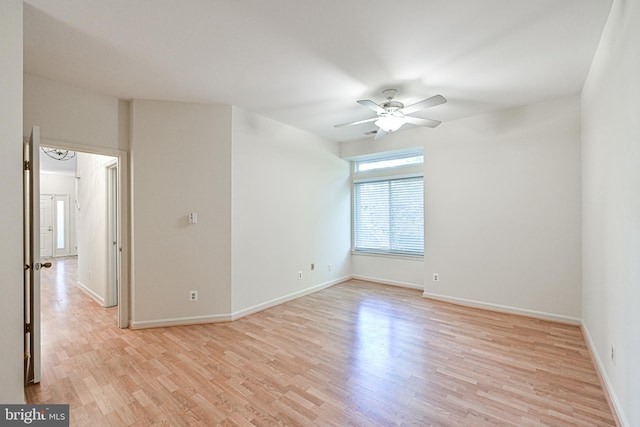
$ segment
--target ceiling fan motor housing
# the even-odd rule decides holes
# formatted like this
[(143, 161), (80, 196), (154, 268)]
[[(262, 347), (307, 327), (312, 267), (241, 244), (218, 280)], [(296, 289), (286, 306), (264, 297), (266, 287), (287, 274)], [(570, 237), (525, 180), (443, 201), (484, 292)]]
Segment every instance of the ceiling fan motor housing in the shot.
[(404, 108), (404, 104), (402, 102), (396, 101), (389, 101), (382, 104), (381, 103), (381, 107), (391, 112)]
[(382, 95), (388, 100), (390, 101), (397, 95), (398, 91), (397, 89), (390, 88), (382, 91)]

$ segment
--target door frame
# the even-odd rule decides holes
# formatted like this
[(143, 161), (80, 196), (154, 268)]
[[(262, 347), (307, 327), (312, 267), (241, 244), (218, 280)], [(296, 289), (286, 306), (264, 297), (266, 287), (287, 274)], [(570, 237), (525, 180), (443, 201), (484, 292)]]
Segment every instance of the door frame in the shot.
[(116, 157), (118, 168), (118, 212), (120, 241), (119, 250), (120, 256), (119, 260), (118, 301), (118, 328), (129, 328), (131, 313), (131, 297), (130, 282), (131, 274), (130, 270), (131, 262), (131, 223), (129, 191), (130, 185), (128, 152), (123, 150), (100, 147), (41, 137), (40, 139), (41, 145), (54, 147), (78, 152)]
[(118, 213), (118, 161), (116, 160), (105, 165), (106, 181), (106, 194), (107, 242), (108, 246), (107, 253), (107, 291), (105, 295), (105, 306), (108, 307), (118, 305), (118, 298), (120, 270), (120, 241), (121, 239), (119, 227), (120, 219)]

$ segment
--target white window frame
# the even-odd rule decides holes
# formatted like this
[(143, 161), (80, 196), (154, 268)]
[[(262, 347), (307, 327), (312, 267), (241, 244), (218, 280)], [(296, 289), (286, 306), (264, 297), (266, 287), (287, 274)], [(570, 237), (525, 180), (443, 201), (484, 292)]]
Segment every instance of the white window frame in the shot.
[[(422, 150), (392, 155), (379, 154), (374, 156), (362, 158), (352, 161), (352, 192), (351, 201), (352, 205), (351, 226), (351, 249), (352, 254), (362, 255), (409, 258), (413, 259), (424, 257), (424, 252), (420, 253), (400, 251), (390, 251), (367, 249), (356, 249), (356, 184), (367, 182), (386, 181), (398, 179), (413, 178), (422, 178), (424, 183), (424, 163), (368, 170), (363, 172), (357, 172), (358, 162), (364, 162), (385, 160), (404, 157), (410, 157), (423, 154)], [(424, 232), (424, 223), (423, 225), (423, 234)]]

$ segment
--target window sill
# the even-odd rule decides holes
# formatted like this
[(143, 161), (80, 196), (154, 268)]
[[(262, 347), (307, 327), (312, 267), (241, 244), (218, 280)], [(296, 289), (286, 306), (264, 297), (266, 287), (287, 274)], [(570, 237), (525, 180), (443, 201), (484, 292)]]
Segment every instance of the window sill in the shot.
[(413, 261), (424, 261), (424, 255), (397, 254), (391, 253), (378, 252), (368, 251), (356, 251), (352, 250), (350, 255), (362, 256), (366, 256), (387, 258), (391, 258), (408, 260)]

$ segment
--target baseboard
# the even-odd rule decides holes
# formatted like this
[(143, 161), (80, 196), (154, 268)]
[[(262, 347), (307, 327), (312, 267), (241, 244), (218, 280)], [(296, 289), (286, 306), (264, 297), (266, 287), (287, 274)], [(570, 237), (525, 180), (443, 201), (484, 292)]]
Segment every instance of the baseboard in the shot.
[(227, 322), (236, 320), (251, 314), (256, 313), (281, 304), (321, 290), (342, 282), (348, 280), (350, 276), (340, 278), (327, 282), (296, 292), (244, 309), (227, 314), (185, 317), (142, 321), (131, 321), (129, 326), (133, 329), (140, 329), (201, 324)]
[(144, 321), (131, 321), (129, 326), (133, 329), (143, 329), (164, 327), (194, 325), (199, 324), (214, 323), (227, 322), (233, 320), (229, 314), (223, 314), (221, 315), (215, 315), (197, 316), (174, 318), (154, 320)]
[(340, 278), (319, 284), (309, 288), (296, 292), (259, 304), (240, 310), (231, 313), (231, 320), (236, 320), (245, 316), (259, 312), (298, 298), (314, 293), (350, 279), (352, 276), (345, 276)]
[(537, 311), (502, 305), (448, 296), (431, 293), (425, 291), (422, 297), (457, 304), (472, 307), (513, 314), (565, 323), (580, 326), (583, 322), (578, 318)]
[(597, 351), (586, 324), (582, 320), (581, 327), (586, 342), (592, 358), (595, 364), (606, 396), (612, 412), (616, 419), (617, 424), (622, 427), (630, 427), (630, 423), (627, 420), (621, 405), (608, 376), (604, 364)]
[(102, 306), (104, 306), (104, 298), (102, 297), (94, 291), (83, 284), (82, 282), (78, 281), (77, 284), (78, 287), (95, 301), (101, 305)]
[(400, 287), (414, 289), (424, 291), (424, 286), (405, 282), (395, 281), (383, 279), (375, 277), (358, 275), (352, 275), (351, 278), (361, 280), (382, 284)]

